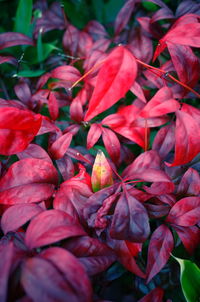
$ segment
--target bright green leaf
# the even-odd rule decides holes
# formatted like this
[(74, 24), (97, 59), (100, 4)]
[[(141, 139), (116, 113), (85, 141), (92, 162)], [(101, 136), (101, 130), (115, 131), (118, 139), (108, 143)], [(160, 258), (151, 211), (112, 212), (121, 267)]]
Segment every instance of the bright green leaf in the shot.
[(181, 272), (180, 277), (182, 289), (187, 302), (199, 302), (200, 300), (200, 270), (196, 264), (188, 260), (186, 260), (174, 257), (179, 263), (180, 264)]

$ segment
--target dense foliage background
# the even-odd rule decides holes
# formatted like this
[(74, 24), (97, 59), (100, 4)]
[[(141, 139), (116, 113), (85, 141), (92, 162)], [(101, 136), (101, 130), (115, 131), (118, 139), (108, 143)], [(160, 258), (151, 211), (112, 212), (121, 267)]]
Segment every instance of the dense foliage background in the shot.
[(72, 302), (109, 301), (123, 302), (200, 301), (200, 175), (200, 112), (199, 108), (200, 88), (199, 84), (200, 2), (188, 0), (179, 1), (161, 0), (68, 0), (62, 1), (0, 0), (0, 198), (0, 302), (12, 301), (21, 302), (43, 302), (68, 301)]

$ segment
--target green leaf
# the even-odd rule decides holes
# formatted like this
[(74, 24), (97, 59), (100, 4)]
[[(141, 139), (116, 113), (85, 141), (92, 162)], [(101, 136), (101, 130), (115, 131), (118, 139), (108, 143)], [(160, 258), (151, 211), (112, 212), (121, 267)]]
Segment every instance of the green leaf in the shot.
[(19, 2), (16, 14), (14, 30), (17, 32), (22, 33), (26, 35), (30, 35), (30, 27), (32, 15), (32, 0), (19, 0)]
[(103, 0), (92, 0), (92, 5), (95, 16), (97, 20), (98, 21), (102, 23), (103, 22), (104, 6)]
[(181, 272), (180, 278), (181, 282), (182, 290), (186, 299), (187, 302), (199, 302), (200, 300), (200, 270), (196, 264), (188, 260), (186, 260), (174, 257), (179, 263), (180, 264)]
[(158, 10), (158, 6), (155, 4), (149, 1), (144, 1), (143, 0), (142, 5), (145, 9), (149, 11), (153, 11), (153, 12), (157, 10)]
[(15, 75), (13, 76), (17, 77), (38, 77), (45, 73), (45, 70), (24, 70), (19, 72)]

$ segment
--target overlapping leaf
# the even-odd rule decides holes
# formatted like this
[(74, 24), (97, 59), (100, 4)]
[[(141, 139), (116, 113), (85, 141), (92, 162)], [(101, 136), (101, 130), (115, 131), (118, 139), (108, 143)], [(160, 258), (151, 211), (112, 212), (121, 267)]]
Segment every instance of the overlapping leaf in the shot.
[(97, 78), (97, 82), (92, 96), (89, 102), (89, 107), (84, 119), (86, 121), (90, 120), (97, 115), (111, 107), (114, 104), (121, 98), (125, 96), (126, 92), (130, 89), (136, 77), (137, 73), (137, 63), (132, 55), (127, 49), (122, 46), (118, 46), (118, 47), (114, 49), (105, 61), (98, 74)]
[(10, 167), (5, 175), (1, 178), (0, 183), (0, 204), (6, 204), (11, 205), (11, 204), (40, 202), (40, 201), (48, 199), (53, 194), (55, 185), (57, 184), (58, 179), (58, 175), (56, 170), (54, 166), (49, 162), (39, 159), (30, 158), (26, 158), (15, 163)]
[(63, 239), (75, 236), (85, 235), (85, 233), (81, 226), (74, 220), (72, 216), (62, 211), (58, 210), (48, 210), (39, 214), (32, 219), (27, 229), (25, 237), (25, 243), (30, 249), (54, 243)]
[(0, 138), (1, 142), (0, 149), (0, 154), (5, 155), (9, 155), (17, 153), (23, 151), (33, 139), (37, 134), (40, 128), (42, 120), (41, 115), (37, 115), (31, 112), (32, 111), (21, 110), (17, 108), (11, 107), (0, 107)]
[(147, 271), (148, 279), (147, 277), (147, 282), (148, 282), (164, 267), (168, 260), (173, 249), (174, 245), (173, 237), (171, 232), (168, 227), (164, 225), (160, 225), (154, 232), (151, 237), (148, 250)]

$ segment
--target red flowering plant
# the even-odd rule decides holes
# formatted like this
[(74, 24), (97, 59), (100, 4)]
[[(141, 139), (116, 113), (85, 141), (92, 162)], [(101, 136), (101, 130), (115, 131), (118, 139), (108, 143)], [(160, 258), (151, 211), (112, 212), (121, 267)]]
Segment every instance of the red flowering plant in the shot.
[[(199, 257), (200, 229), (200, 129), (199, 90), (200, 4), (196, 1), (186, 0), (174, 2), (157, 0), (97, 0), (73, 0), (61, 2), (22, 0), (1, 3), (0, 62), (1, 66), (0, 93), (0, 146), (1, 166), (0, 189), (1, 232), (0, 247), (0, 302), (84, 302), (101, 301), (176, 302), (180, 301), (197, 302), (200, 298), (200, 261)], [(5, 11), (9, 11), (11, 23), (7, 24)]]

